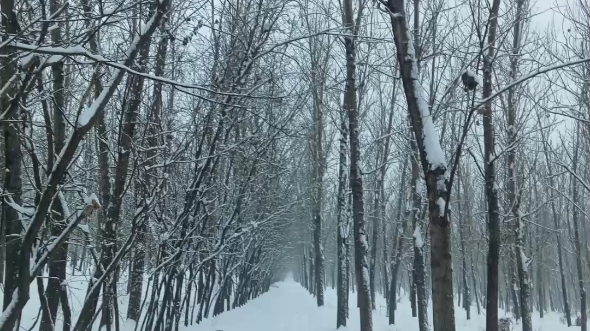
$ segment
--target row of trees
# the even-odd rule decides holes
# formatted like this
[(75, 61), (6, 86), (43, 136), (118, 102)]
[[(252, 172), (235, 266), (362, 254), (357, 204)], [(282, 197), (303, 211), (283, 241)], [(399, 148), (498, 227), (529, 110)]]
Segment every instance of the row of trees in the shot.
[[(286, 230), (291, 221), (297, 182), (290, 175), (299, 166), (289, 161), (298, 158), (289, 137), (299, 134), (293, 126), (301, 84), (288, 79), (293, 66), (285, 53), (291, 40), (304, 37), (278, 28), (290, 24), (287, 4), (277, 1), (55, 1), (2, 0), (2, 54), (1, 95), (3, 135), (2, 277), (4, 297), (0, 330), (37, 327), (43, 330), (89, 330), (94, 324), (107, 330), (120, 330), (120, 316), (136, 321), (136, 330), (173, 330), (236, 307), (264, 292), (282, 275), (283, 259), (290, 240)], [(85, 297), (73, 297), (70, 286), (74, 274), (88, 278)], [(41, 304), (35, 321), (21, 318), (36, 302)], [(123, 312), (119, 297), (128, 295), (128, 306)]]
[[(377, 288), (387, 299), (390, 325), (394, 323), (399, 287), (411, 297), (413, 315), (419, 318), (420, 330), (428, 330), (427, 305), (432, 298), (433, 330), (455, 330), (453, 301), (457, 300), (469, 319), (474, 302), (480, 315), (485, 310), (487, 330), (498, 330), (499, 308), (512, 311), (516, 319), (522, 319), (523, 330), (533, 330), (532, 313), (536, 309), (542, 317), (548, 309), (562, 313), (566, 324), (587, 328), (586, 284), (590, 261), (585, 199), (587, 170), (579, 161), (585, 153), (589, 95), (588, 8), (586, 3), (569, 3), (554, 11), (566, 27), (558, 36), (555, 27), (542, 31), (534, 25), (535, 11), (527, 1), (458, 2), (452, 5), (434, 1), (386, 1), (375, 3), (342, 1), (340, 8), (343, 31), (336, 36), (344, 46), (335, 50), (326, 41), (325, 52), (331, 52), (338, 69), (334, 76), (346, 79), (341, 108), (324, 106), (324, 113), (335, 114), (332, 128), (318, 123), (318, 115), (311, 116), (314, 147), (322, 144), (318, 128), (329, 138), (322, 150), (334, 149), (323, 160), (313, 153), (310, 163), (334, 164), (330, 183), (315, 172), (310, 176), (312, 185), (331, 187), (323, 206), (324, 225), (315, 212), (312, 227), (301, 231), (302, 247), (296, 265), (297, 277), (318, 299), (318, 305), (322, 305), (324, 277), (339, 291), (337, 326), (346, 325), (348, 289), (358, 290), (358, 306), (361, 312), (361, 330), (372, 330), (370, 305), (374, 309)], [(323, 241), (334, 243), (326, 266), (322, 245), (307, 245), (307, 238), (321, 236), (322, 227), (330, 230)], [(337, 21), (330, 3), (314, 2), (316, 14)], [(330, 85), (322, 81), (310, 87), (311, 94)], [(354, 239), (354, 256), (350, 252), (350, 234)], [(331, 141), (339, 135), (339, 146)], [(430, 246), (430, 255), (423, 254)]]

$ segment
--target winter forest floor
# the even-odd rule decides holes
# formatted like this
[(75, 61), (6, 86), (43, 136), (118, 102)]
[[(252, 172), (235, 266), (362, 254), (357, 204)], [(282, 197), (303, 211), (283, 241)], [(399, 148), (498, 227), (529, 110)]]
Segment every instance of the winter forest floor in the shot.
[[(325, 306), (317, 307), (315, 298), (310, 294), (299, 284), (289, 279), (273, 285), (269, 292), (249, 302), (245, 306), (222, 314), (204, 321), (199, 325), (186, 328), (182, 331), (324, 331), (335, 330), (337, 297), (335, 289), (327, 288), (325, 295)], [(397, 325), (388, 325), (385, 299), (378, 294), (376, 308), (373, 312), (373, 330), (378, 331), (405, 331), (418, 330), (418, 319), (412, 317), (410, 303), (402, 298), (396, 313)], [(457, 331), (478, 331), (485, 330), (485, 315), (478, 315), (474, 306), (472, 320), (466, 320), (465, 311), (456, 307), (456, 321)], [(540, 319), (538, 313), (533, 317), (534, 331), (550, 331), (573, 330), (580, 329), (574, 327), (570, 328), (560, 323), (558, 314), (547, 313), (544, 318)], [(356, 293), (351, 293), (349, 302), (350, 314), (346, 328), (339, 329), (339, 331), (354, 331), (359, 330), (359, 313), (356, 307)], [(513, 331), (521, 331), (521, 324), (513, 325)]]
[[(298, 283), (291, 279), (273, 284), (268, 292), (238, 308), (207, 319), (198, 324), (186, 327), (181, 326), (179, 331), (335, 331), (337, 298), (335, 289), (327, 288), (325, 294), (325, 306), (317, 307), (315, 298)], [(396, 325), (388, 325), (385, 299), (378, 293), (376, 307), (373, 313), (373, 331), (418, 331), (418, 319), (412, 317), (410, 303), (404, 298), (400, 299), (396, 313)], [(85, 276), (70, 276), (68, 284), (73, 318), (76, 321), (86, 290), (88, 280)], [(465, 311), (459, 308), (455, 308), (457, 331), (485, 331), (485, 315), (477, 315), (476, 307), (472, 307), (472, 320), (466, 320)], [(30, 302), (23, 311), (20, 330), (38, 330), (39, 302), (37, 293), (32, 289)], [(568, 328), (559, 321), (559, 314), (547, 313), (543, 319), (539, 319), (539, 314), (535, 313), (533, 320), (534, 331), (545, 331), (578, 330), (579, 327)], [(359, 312), (356, 306), (356, 294), (351, 292), (349, 301), (350, 313), (347, 323), (348, 327), (339, 329), (339, 331), (359, 331)], [(128, 297), (120, 286), (119, 307), (120, 311), (121, 331), (135, 331), (135, 322), (125, 319)], [(59, 313), (56, 330), (62, 330), (62, 317)], [(513, 325), (513, 331), (521, 331), (521, 325)], [(500, 316), (505, 316), (501, 311)]]

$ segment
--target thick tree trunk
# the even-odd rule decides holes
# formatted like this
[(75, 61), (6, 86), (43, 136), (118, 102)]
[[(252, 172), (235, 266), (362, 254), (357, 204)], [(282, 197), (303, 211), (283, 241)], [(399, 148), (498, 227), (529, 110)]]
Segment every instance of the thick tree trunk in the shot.
[[(5, 260), (3, 298), (3, 306), (4, 312), (12, 300), (14, 291), (17, 289), (19, 281), (19, 252), (21, 245), (21, 235), (22, 225), (17, 211), (4, 203), (2, 208), (3, 236), (5, 240)], [(3, 121), (3, 127), (5, 172), (3, 182), (5, 191), (16, 204), (21, 205), (22, 184), (21, 177), (21, 147), (18, 136), (17, 122), (9, 121)], [(5, 32), (1, 40), (5, 41), (12, 35), (16, 35), (18, 23), (15, 13), (14, 0), (2, 0), (0, 6), (2, 17), (2, 25)], [(15, 57), (10, 55), (14, 52), (7, 47), (2, 50), (3, 55), (1, 73), (1, 85), (4, 86), (15, 74), (16, 70), (15, 66), (16, 62)], [(19, 119), (15, 109), (11, 109), (11, 99), (15, 91), (15, 86), (9, 86), (8, 90), (4, 93), (0, 100), (0, 106), (3, 111), (10, 109), (7, 119), (14, 120)]]
[(413, 43), (410, 36), (404, 10), (404, 0), (389, 0), (388, 5), (397, 53), (397, 58), (399, 66), (413, 131), (420, 155), (428, 196), (428, 207), (430, 228), (433, 316), (433, 323), (434, 331), (455, 331), (453, 295), (451, 245), (451, 229), (446, 200), (448, 197), (446, 173), (446, 162), (427, 103), (425, 92), (418, 79), (418, 68)]

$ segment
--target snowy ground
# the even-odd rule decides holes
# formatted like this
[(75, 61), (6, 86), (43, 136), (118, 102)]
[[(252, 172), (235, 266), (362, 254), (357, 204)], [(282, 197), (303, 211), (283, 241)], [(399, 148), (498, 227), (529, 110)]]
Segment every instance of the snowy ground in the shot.
[[(289, 279), (272, 285), (270, 291), (249, 302), (244, 306), (205, 320), (201, 324), (185, 327), (181, 325), (180, 331), (335, 331), (337, 297), (335, 290), (328, 288), (325, 293), (325, 306), (318, 308), (314, 297), (293, 280)], [(396, 314), (397, 325), (389, 326), (386, 314), (386, 304), (384, 298), (378, 295), (376, 309), (373, 316), (374, 331), (418, 331), (418, 319), (412, 317), (409, 301), (401, 299)], [(75, 276), (69, 275), (68, 287), (74, 322), (77, 318), (87, 289), (88, 276), (79, 274)], [(467, 322), (464, 310), (455, 308), (457, 331), (485, 331), (485, 315), (478, 316), (475, 307), (472, 307), (472, 319)], [(36, 286), (32, 286), (31, 298), (22, 315), (21, 330), (29, 330), (35, 323), (33, 330), (38, 330), (39, 321), (35, 324), (39, 311), (39, 302)], [(571, 331), (580, 329), (575, 327), (569, 328), (559, 322), (559, 315), (548, 313), (542, 321), (537, 313), (533, 316), (534, 331)], [(350, 314), (347, 328), (342, 328), (338, 331), (359, 331), (359, 314), (356, 308), (356, 294), (350, 293)], [(118, 298), (121, 315), (121, 331), (134, 331), (134, 322), (125, 320), (128, 297), (121, 289)], [(55, 330), (62, 330), (62, 317), (60, 312)], [(120, 289), (124, 288), (125, 280), (120, 279)], [(520, 325), (515, 325), (512, 330), (521, 331)], [(95, 323), (95, 331), (98, 323)]]
[[(331, 289), (327, 289), (325, 295), (325, 306), (318, 308), (314, 297), (309, 294), (304, 288), (292, 280), (287, 280), (272, 286), (269, 292), (249, 302), (245, 306), (222, 314), (204, 321), (200, 324), (183, 328), (183, 331), (324, 331), (335, 330), (337, 293)], [(404, 300), (399, 304), (396, 314), (397, 324), (389, 326), (386, 311), (385, 300), (381, 297), (377, 297), (377, 307), (373, 315), (374, 331), (405, 331), (418, 330), (418, 319), (411, 317), (410, 304)], [(478, 316), (474, 306), (472, 319), (467, 321), (464, 310), (456, 308), (456, 321), (457, 331), (476, 331), (485, 330), (485, 315)], [(568, 330), (567, 326), (560, 323), (558, 314), (547, 314), (543, 320), (539, 319), (538, 314), (533, 319), (534, 331), (555, 331)], [(355, 304), (356, 295), (351, 292), (350, 301), (350, 317), (348, 321), (348, 327), (339, 329), (339, 331), (354, 331), (359, 330), (359, 314)], [(521, 325), (515, 325), (512, 330), (517, 331), (521, 330)], [(570, 330), (577, 330), (573, 326)]]

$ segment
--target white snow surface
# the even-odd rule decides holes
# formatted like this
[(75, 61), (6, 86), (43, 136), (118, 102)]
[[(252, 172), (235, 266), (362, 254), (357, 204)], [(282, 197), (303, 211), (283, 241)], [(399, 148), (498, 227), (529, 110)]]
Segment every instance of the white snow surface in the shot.
[[(282, 282), (275, 283), (267, 293), (249, 302), (244, 306), (205, 320), (201, 324), (180, 328), (184, 331), (295, 331), (328, 331), (335, 330), (337, 299), (336, 291), (328, 286), (325, 292), (325, 305), (317, 308), (316, 299), (300, 285), (290, 278)], [(378, 293), (376, 297), (376, 308), (373, 312), (373, 331), (419, 331), (418, 319), (412, 317), (410, 304), (402, 289), (402, 296), (396, 312), (396, 325), (388, 325), (387, 311), (385, 299)], [(457, 331), (474, 331), (485, 330), (485, 315), (478, 315), (475, 306), (471, 307), (472, 319), (468, 321), (464, 310), (457, 307), (455, 309)], [(537, 312), (533, 317), (534, 331), (555, 331), (568, 330), (567, 326), (560, 323), (558, 314), (546, 313), (545, 318), (541, 321)], [(356, 307), (356, 294), (351, 292), (349, 296), (349, 304), (350, 314), (346, 327), (339, 328), (338, 331), (360, 331), (359, 311)], [(429, 322), (432, 329), (431, 304), (429, 302)], [(513, 331), (518, 331), (522, 330), (521, 324), (513, 325)], [(504, 317), (504, 312), (500, 310), (500, 316)]]
[[(188, 327), (180, 326), (179, 331), (336, 331), (336, 314), (337, 298), (336, 291), (328, 286), (325, 291), (325, 305), (317, 308), (316, 299), (299, 284), (289, 278), (283, 281), (273, 284), (268, 292), (238, 308), (204, 320), (199, 324), (189, 325)], [(385, 300), (380, 293), (376, 293), (376, 308), (373, 312), (373, 331), (419, 331), (418, 319), (412, 317), (410, 304), (403, 289), (400, 294), (395, 325), (388, 325), (387, 310)], [(77, 320), (92, 271), (92, 267), (76, 272), (76, 276), (71, 274), (71, 265), (67, 267), (68, 273), (67, 280), (64, 284), (68, 290), (74, 323)], [(485, 314), (478, 315), (474, 305), (471, 309), (472, 319), (467, 321), (464, 309), (455, 307), (456, 331), (478, 331), (485, 330)], [(570, 328), (560, 322), (558, 313), (545, 313), (545, 318), (540, 319), (537, 311), (533, 315), (533, 327), (535, 331), (555, 331), (580, 330), (574, 327)], [(125, 289), (127, 278), (124, 273), (118, 281), (119, 291), (118, 299), (121, 316), (121, 331), (135, 331), (135, 322), (126, 319), (128, 300)], [(23, 311), (21, 329), (26, 330), (30, 328), (36, 319), (40, 306), (36, 286), (31, 286), (30, 299)], [(360, 331), (359, 311), (356, 307), (356, 293), (350, 292), (349, 297), (350, 316), (347, 321), (347, 327), (339, 328), (338, 331)], [(55, 330), (62, 330), (63, 318), (59, 311)], [(430, 302), (428, 316), (430, 325), (432, 329), (432, 305)], [(521, 324), (513, 325), (513, 331), (522, 331)], [(91, 330), (98, 331), (98, 321)], [(500, 318), (507, 315), (500, 309)], [(145, 282), (143, 292), (148, 290)], [(37, 331), (39, 323), (32, 330)], [(0, 291), (0, 298), (4, 295)]]

